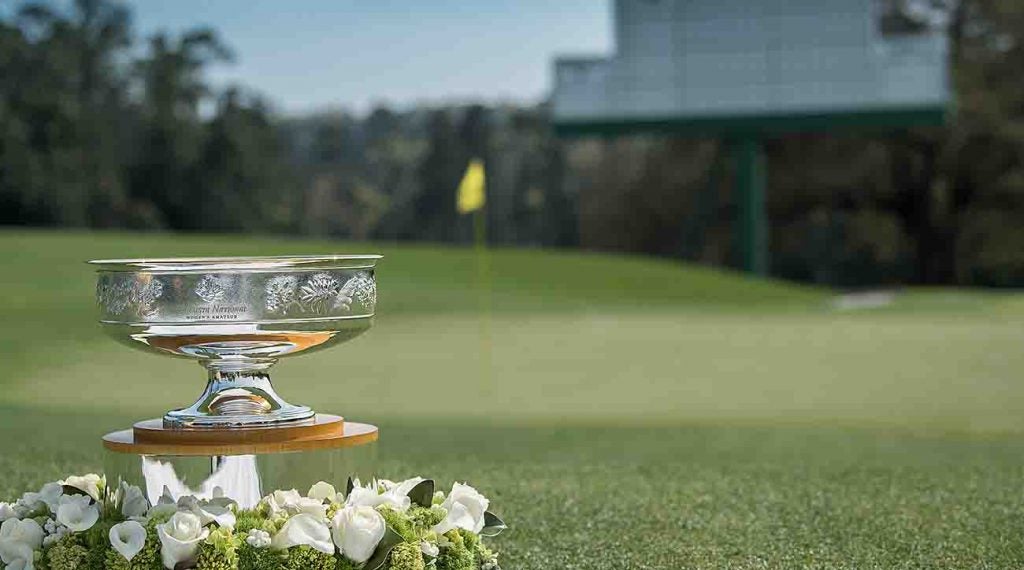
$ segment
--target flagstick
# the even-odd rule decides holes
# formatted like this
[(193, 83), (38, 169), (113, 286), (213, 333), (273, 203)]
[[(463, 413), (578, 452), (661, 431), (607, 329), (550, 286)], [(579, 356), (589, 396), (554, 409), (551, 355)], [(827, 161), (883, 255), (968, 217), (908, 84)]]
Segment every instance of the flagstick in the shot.
[(491, 274), (489, 250), (487, 245), (486, 222), (486, 208), (479, 208), (473, 214), (474, 241), (477, 261), (477, 287), (479, 299), (479, 308), (481, 316), (480, 327), (481, 357), (481, 379), (488, 396), (493, 396), (494, 391), (492, 361), (491, 316)]

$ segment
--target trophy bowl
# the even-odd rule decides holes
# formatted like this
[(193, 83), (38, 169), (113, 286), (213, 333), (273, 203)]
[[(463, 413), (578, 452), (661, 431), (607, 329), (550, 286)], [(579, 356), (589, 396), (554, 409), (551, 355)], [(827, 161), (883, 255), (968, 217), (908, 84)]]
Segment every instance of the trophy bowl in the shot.
[(311, 421), (315, 414), (310, 407), (287, 403), (274, 391), (268, 369), (281, 357), (318, 350), (352, 339), (372, 326), (376, 302), (375, 265), (380, 255), (323, 255), (315, 256), (174, 258), (162, 259), (114, 259), (89, 261), (97, 270), (96, 298), (103, 330), (118, 341), (148, 351), (195, 359), (209, 372), (205, 392), (190, 406), (168, 412), (163, 419), (167, 427), (263, 427), (285, 422)]

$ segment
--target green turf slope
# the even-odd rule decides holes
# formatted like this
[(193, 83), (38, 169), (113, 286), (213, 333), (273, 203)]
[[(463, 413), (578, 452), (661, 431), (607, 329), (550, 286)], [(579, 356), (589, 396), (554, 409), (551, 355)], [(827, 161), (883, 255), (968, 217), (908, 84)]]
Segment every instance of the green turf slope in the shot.
[(202, 370), (193, 363), (130, 350), (102, 337), (94, 323), (91, 272), (81, 261), (96, 257), (354, 252), (381, 252), (379, 317), (375, 329), (344, 347), (283, 361), (274, 372), (279, 391), (292, 400), (381, 425), (380, 471), (395, 478), (419, 472), (442, 480), (466, 479), (489, 494), (513, 529), (498, 539), (506, 569), (745, 568), (1024, 568), (1024, 320), (1021, 296), (940, 290), (906, 292), (886, 309), (835, 311), (830, 291), (743, 278), (737, 275), (650, 259), (526, 250), (496, 250), (490, 257), (491, 285), (481, 288), (477, 260), (472, 250), (395, 244), (346, 244), (266, 238), (2, 231), (0, 237), (0, 498), (73, 470), (101, 469), (98, 435), (191, 400), (202, 389)]

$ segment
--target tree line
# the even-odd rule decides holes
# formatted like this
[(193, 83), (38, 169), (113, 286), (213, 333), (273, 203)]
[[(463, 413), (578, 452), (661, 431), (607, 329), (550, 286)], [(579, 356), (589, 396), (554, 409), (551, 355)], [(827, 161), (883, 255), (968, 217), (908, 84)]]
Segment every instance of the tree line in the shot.
[[(495, 244), (572, 247), (646, 253), (729, 267), (737, 263), (736, 214), (725, 146), (719, 141), (660, 136), (567, 140), (554, 136), (546, 105), (464, 105), (398, 110), (380, 107), (363, 116), (339, 111), (280, 117), (264, 97), (243, 86), (212, 89), (203, 74), (211, 64), (231, 61), (234, 55), (214, 30), (204, 28), (137, 39), (128, 8), (111, 0), (76, 0), (69, 7), (30, 1), (0, 14), (0, 224), (88, 228), (285, 233), (351, 239), (419, 240), (464, 243), (471, 239), (470, 223), (455, 214), (455, 189), (470, 157), (483, 158), (488, 172), (488, 239)], [(933, 1), (951, 41), (957, 107), (952, 121), (940, 128), (829, 135), (811, 134), (780, 137), (768, 142), (771, 272), (778, 277), (845, 286), (898, 283), (945, 283), (1017, 286), (1024, 284), (1024, 73), (1024, 8), (1009, 0)]]

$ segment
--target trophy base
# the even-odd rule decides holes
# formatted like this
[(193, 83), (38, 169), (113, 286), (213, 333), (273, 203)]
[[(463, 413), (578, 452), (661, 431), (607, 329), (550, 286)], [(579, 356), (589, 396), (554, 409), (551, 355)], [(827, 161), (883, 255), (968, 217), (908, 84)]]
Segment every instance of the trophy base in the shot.
[(169, 429), (195, 427), (207, 429), (261, 426), (271, 426), (306, 420), (314, 417), (315, 413), (311, 408), (304, 406), (286, 405), (271, 413), (241, 414), (222, 415), (204, 414), (192, 408), (170, 411), (163, 417), (163, 422)]
[(369, 479), (373, 476), (378, 430), (374, 425), (343, 421), (339, 416), (321, 415), (301, 425), (236, 429), (199, 428), (191, 429), (165, 426), (160, 419), (139, 422), (131, 429), (109, 433), (103, 437), (108, 485), (115, 489), (123, 483), (140, 487), (152, 505), (167, 493), (175, 500), (181, 495), (193, 495), (199, 498), (211, 498), (222, 494), (236, 501), (242, 509), (254, 508), (262, 497), (277, 489), (296, 489), (304, 493), (317, 481), (324, 480), (342, 490), (348, 477)]
[(203, 394), (189, 407), (168, 412), (163, 419), (168, 428), (192, 427), (213, 429), (222, 428), (244, 428), (279, 425), (311, 419), (316, 415), (310, 407), (291, 404), (279, 396), (272, 385), (268, 370), (274, 363), (273, 359), (262, 361), (205, 361), (201, 363), (208, 371), (208, 382)]

